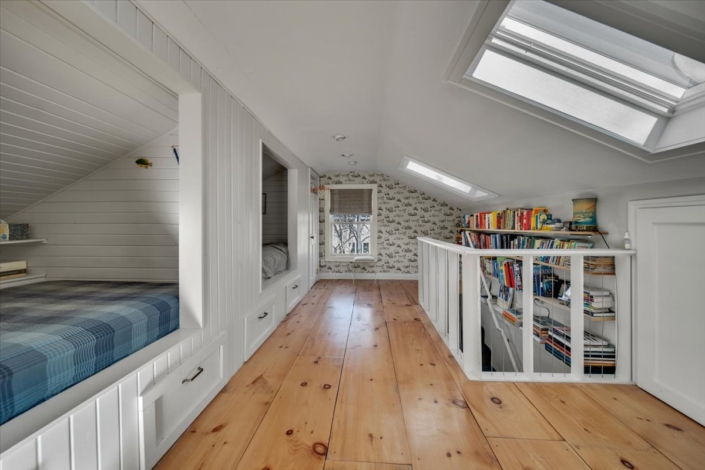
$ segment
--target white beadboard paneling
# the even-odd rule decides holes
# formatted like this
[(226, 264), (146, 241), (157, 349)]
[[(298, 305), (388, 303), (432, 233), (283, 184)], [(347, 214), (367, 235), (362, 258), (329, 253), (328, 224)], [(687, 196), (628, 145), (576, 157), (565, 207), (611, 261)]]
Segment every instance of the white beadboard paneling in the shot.
[(118, 0), (95, 0), (95, 5), (99, 11), (103, 14), (109, 19), (113, 21), (117, 21), (117, 6)]
[(39, 452), (39, 468), (43, 470), (70, 470), (70, 437), (69, 420), (64, 418), (41, 435), (38, 442)]
[[(177, 126), (178, 97), (119, 59), (111, 55), (81, 32), (69, 27), (37, 5), (26, 2), (2, 2), (0, 18), (0, 167), (3, 191), (0, 197), (0, 216), (7, 218), (39, 201), (49, 193), (58, 191), (168, 132)], [(104, 2), (96, 7), (133, 37), (149, 29), (151, 45), (152, 24), (131, 2)], [(148, 202), (165, 201), (158, 196), (153, 196)], [(131, 177), (130, 170), (114, 179)], [(172, 166), (164, 165), (163, 170), (175, 170)], [(34, 193), (23, 188), (43, 190)]]
[[(187, 342), (152, 360), (154, 381), (158, 382), (176, 368), (182, 357), (207, 345), (227, 327), (229, 335), (227, 374), (232, 374), (242, 363), (243, 317), (263, 299), (259, 290), (260, 262), (256, 245), (260, 242), (261, 178), (259, 167), (261, 139), (290, 164), (297, 183), (296, 204), (302, 210), (294, 218), (300, 222), (291, 238), (301, 268), (292, 272), (291, 276), (306, 275), (309, 194), (307, 168), (266, 130), (256, 118), (191, 59), (189, 63), (191, 79), (202, 90), (204, 125), (205, 266), (205, 292), (204, 328)], [(39, 204), (67, 209), (69, 205), (76, 204), (74, 212), (51, 212), (33, 211), (20, 214), (24, 221), (37, 224), (38, 229), (52, 231), (48, 226), (56, 226), (48, 244), (14, 250), (16, 256), (50, 264), (46, 269), (77, 273), (78, 269), (89, 277), (127, 273), (170, 271), (169, 265), (149, 266), (151, 262), (166, 263), (177, 259), (177, 246), (52, 245), (52, 237), (161, 236), (167, 238), (174, 233), (162, 225), (173, 226), (179, 222), (177, 212), (104, 212), (105, 204), (120, 204), (133, 210), (136, 206), (163, 209), (168, 206), (142, 206), (142, 204), (177, 204), (159, 197), (149, 201), (107, 200), (121, 197), (115, 193), (92, 198), (77, 195), (57, 196), (57, 201)], [(150, 381), (150, 373), (141, 366), (119, 386), (106, 391), (97, 401), (98, 455), (101, 469), (136, 468), (138, 455), (136, 397)], [(158, 179), (112, 179), (120, 173), (103, 173), (100, 179), (86, 179), (63, 192), (107, 193), (125, 191), (178, 191), (178, 173), (169, 179), (169, 172), (179, 171), (168, 163), (172, 154), (160, 156), (158, 151), (151, 147), (146, 157), (154, 160), (155, 166), (145, 171)], [(182, 75), (186, 73), (186, 61), (177, 43), (155, 25), (151, 24), (151, 42), (145, 39), (149, 26), (138, 10), (133, 38)], [(10, 146), (23, 139), (32, 143), (22, 147), (72, 158), (72, 147), (56, 145), (58, 141), (37, 139), (36, 132), (15, 136)], [(118, 17), (118, 3), (110, 2), (99, 7), (115, 21)], [(104, 170), (134, 172), (128, 161), (119, 161)], [(106, 228), (96, 226), (119, 224), (130, 226), (118, 232), (105, 234)], [(78, 266), (61, 266), (61, 258), (74, 258), (71, 263)], [(93, 212), (86, 211), (85, 203), (96, 204)], [(144, 267), (137, 267), (130, 258), (138, 258)], [(84, 225), (71, 234), (70, 225)], [(52, 189), (51, 183), (42, 183), (44, 191)], [(24, 181), (12, 187), (28, 187)], [(59, 147), (63, 153), (52, 152), (53, 147)], [(122, 263), (100, 267), (112, 261)], [(160, 145), (168, 151), (170, 143)], [(87, 113), (62, 103), (78, 112)], [(41, 82), (37, 76), (31, 83)]]
[(137, 37), (137, 9), (130, 1), (118, 1), (117, 10), (117, 24), (128, 34), (133, 37)]
[(100, 468), (102, 470), (108, 469), (112, 470), (116, 470), (120, 469), (121, 458), (120, 451), (120, 427), (119, 404), (119, 395), (117, 387), (113, 387), (96, 400), (98, 421), (98, 453)]
[(262, 190), (267, 196), (266, 214), (262, 215), (262, 244), (277, 243), (288, 243), (288, 172), (284, 171), (274, 175), (263, 181)]
[(135, 432), (138, 427), (138, 411), (137, 402), (138, 398), (137, 389), (137, 374), (131, 376), (121, 383), (118, 388), (119, 392), (120, 408), (120, 434), (121, 470), (135, 470), (139, 469), (139, 434)]
[(37, 440), (32, 439), (27, 442), (18, 446), (6, 457), (2, 461), (2, 470), (36, 470), (38, 466)]
[(71, 465), (72, 470), (95, 470), (98, 466), (97, 416), (96, 414), (96, 403), (92, 402), (75, 413), (70, 417)]
[[(12, 222), (30, 223), (32, 236), (46, 238), (47, 244), (3, 250), (0, 259), (9, 257), (26, 259), (31, 270), (46, 274), (48, 279), (89, 279), (178, 281), (178, 169), (170, 145), (178, 143), (178, 135), (170, 133), (163, 138), (138, 150), (134, 156), (122, 158), (75, 185), (52, 195), (43, 202), (12, 218)], [(136, 156), (144, 156), (158, 163), (148, 169), (142, 169), (135, 165)], [(114, 179), (126, 172), (134, 172), (143, 178), (131, 180)], [(15, 192), (7, 202), (18, 201), (17, 197), (42, 196)], [(3, 161), (0, 165), (11, 164)], [(3, 188), (2, 196), (7, 195)]]
[(152, 28), (152, 23), (143, 12), (137, 10), (137, 24), (136, 37), (139, 42), (148, 50), (152, 50), (153, 33)]

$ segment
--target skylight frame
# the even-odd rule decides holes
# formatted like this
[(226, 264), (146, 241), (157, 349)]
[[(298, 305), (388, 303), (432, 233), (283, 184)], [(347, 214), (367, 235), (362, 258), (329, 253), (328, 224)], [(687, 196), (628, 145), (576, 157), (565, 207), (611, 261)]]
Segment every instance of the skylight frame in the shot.
[[(478, 201), (500, 197), (496, 194), (477, 185), (449, 174), (432, 166), (405, 155), (400, 162), (399, 168), (403, 171), (413, 176), (427, 181), (445, 190), (450, 191), (472, 201)], [(440, 181), (440, 178), (436, 178), (410, 168), (410, 166), (418, 166), (428, 171), (436, 174), (445, 179), (453, 180), (461, 185), (466, 185), (471, 189), (466, 192), (461, 190), (456, 187)]]
[[(523, 0), (478, 0), (477, 6), (450, 62), (445, 75), (445, 82), (480, 95), (570, 131), (647, 163), (651, 163), (691, 156), (705, 156), (705, 136), (698, 135), (686, 142), (666, 143), (658, 142), (656, 148), (645, 148), (565, 116), (521, 99), (482, 83), (465, 78), (466, 73), (497, 26), (506, 15), (515, 2)], [(705, 63), (705, 54), (687, 40), (691, 37), (673, 23), (653, 25), (637, 12), (622, 6), (623, 0), (616, 0), (608, 7), (599, 2), (590, 2), (590, 8), (585, 10), (583, 2), (572, 2), (568, 0), (545, 0), (567, 10), (638, 37), (640, 32), (647, 31), (646, 40)], [(663, 136), (669, 129), (670, 122), (681, 114), (688, 114), (705, 103), (705, 97), (700, 92), (705, 90), (702, 83), (688, 90), (680, 103), (666, 122)], [(705, 45), (705, 33), (695, 43)]]

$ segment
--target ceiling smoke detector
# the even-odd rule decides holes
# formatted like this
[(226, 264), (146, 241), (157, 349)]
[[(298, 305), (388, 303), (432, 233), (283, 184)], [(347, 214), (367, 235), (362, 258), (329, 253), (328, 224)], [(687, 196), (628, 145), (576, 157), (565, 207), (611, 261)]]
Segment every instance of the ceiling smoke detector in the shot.
[(348, 162), (349, 164), (349, 165), (353, 166), (357, 164), (357, 161), (353, 160), (352, 160)]
[(348, 137), (346, 135), (338, 134), (338, 135), (331, 136), (334, 140), (339, 142), (344, 140)]

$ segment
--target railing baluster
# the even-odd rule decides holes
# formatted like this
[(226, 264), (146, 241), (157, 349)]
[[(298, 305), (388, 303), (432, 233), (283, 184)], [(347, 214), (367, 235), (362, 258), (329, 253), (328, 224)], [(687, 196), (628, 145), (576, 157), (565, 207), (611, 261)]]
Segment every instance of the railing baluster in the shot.
[(462, 276), (463, 310), (463, 368), (468, 376), (478, 379), (482, 377), (482, 355), (481, 332), (481, 308), (480, 281), (479, 256), (472, 254), (463, 254), (462, 259)]
[(522, 295), (523, 322), (522, 339), (523, 370), (527, 378), (531, 379), (535, 373), (534, 366), (534, 351), (533, 328), (534, 303), (533, 302), (534, 289), (533, 268), (534, 256), (523, 256), (522, 261), (522, 286), (523, 290)]
[(450, 252), (448, 254), (448, 270), (449, 274), (448, 279), (449, 304), (448, 311), (448, 322), (447, 327), (448, 337), (447, 342), (450, 346), (449, 347), (454, 354), (457, 354), (459, 347), (459, 336), (458, 332), (459, 324), (459, 285), (458, 272), (459, 254)]
[(584, 281), (584, 259), (583, 255), (570, 255), (571, 271), (571, 310), (570, 308), (571, 328), (571, 373), (577, 381), (583, 381), (584, 371), (584, 308), (583, 303)]
[(447, 309), (448, 301), (447, 264), (447, 250), (439, 250), (438, 281), (438, 313), (436, 319), (436, 328), (444, 339), (446, 338), (446, 323), (448, 311)]

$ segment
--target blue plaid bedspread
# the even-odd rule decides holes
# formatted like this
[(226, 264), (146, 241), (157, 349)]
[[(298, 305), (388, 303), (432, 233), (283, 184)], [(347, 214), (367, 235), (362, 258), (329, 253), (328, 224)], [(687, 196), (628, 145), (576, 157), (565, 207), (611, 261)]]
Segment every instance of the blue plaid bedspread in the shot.
[(170, 333), (179, 328), (179, 311), (178, 284), (162, 284), (126, 282), (77, 281), (52, 281), (0, 290), (0, 425)]

